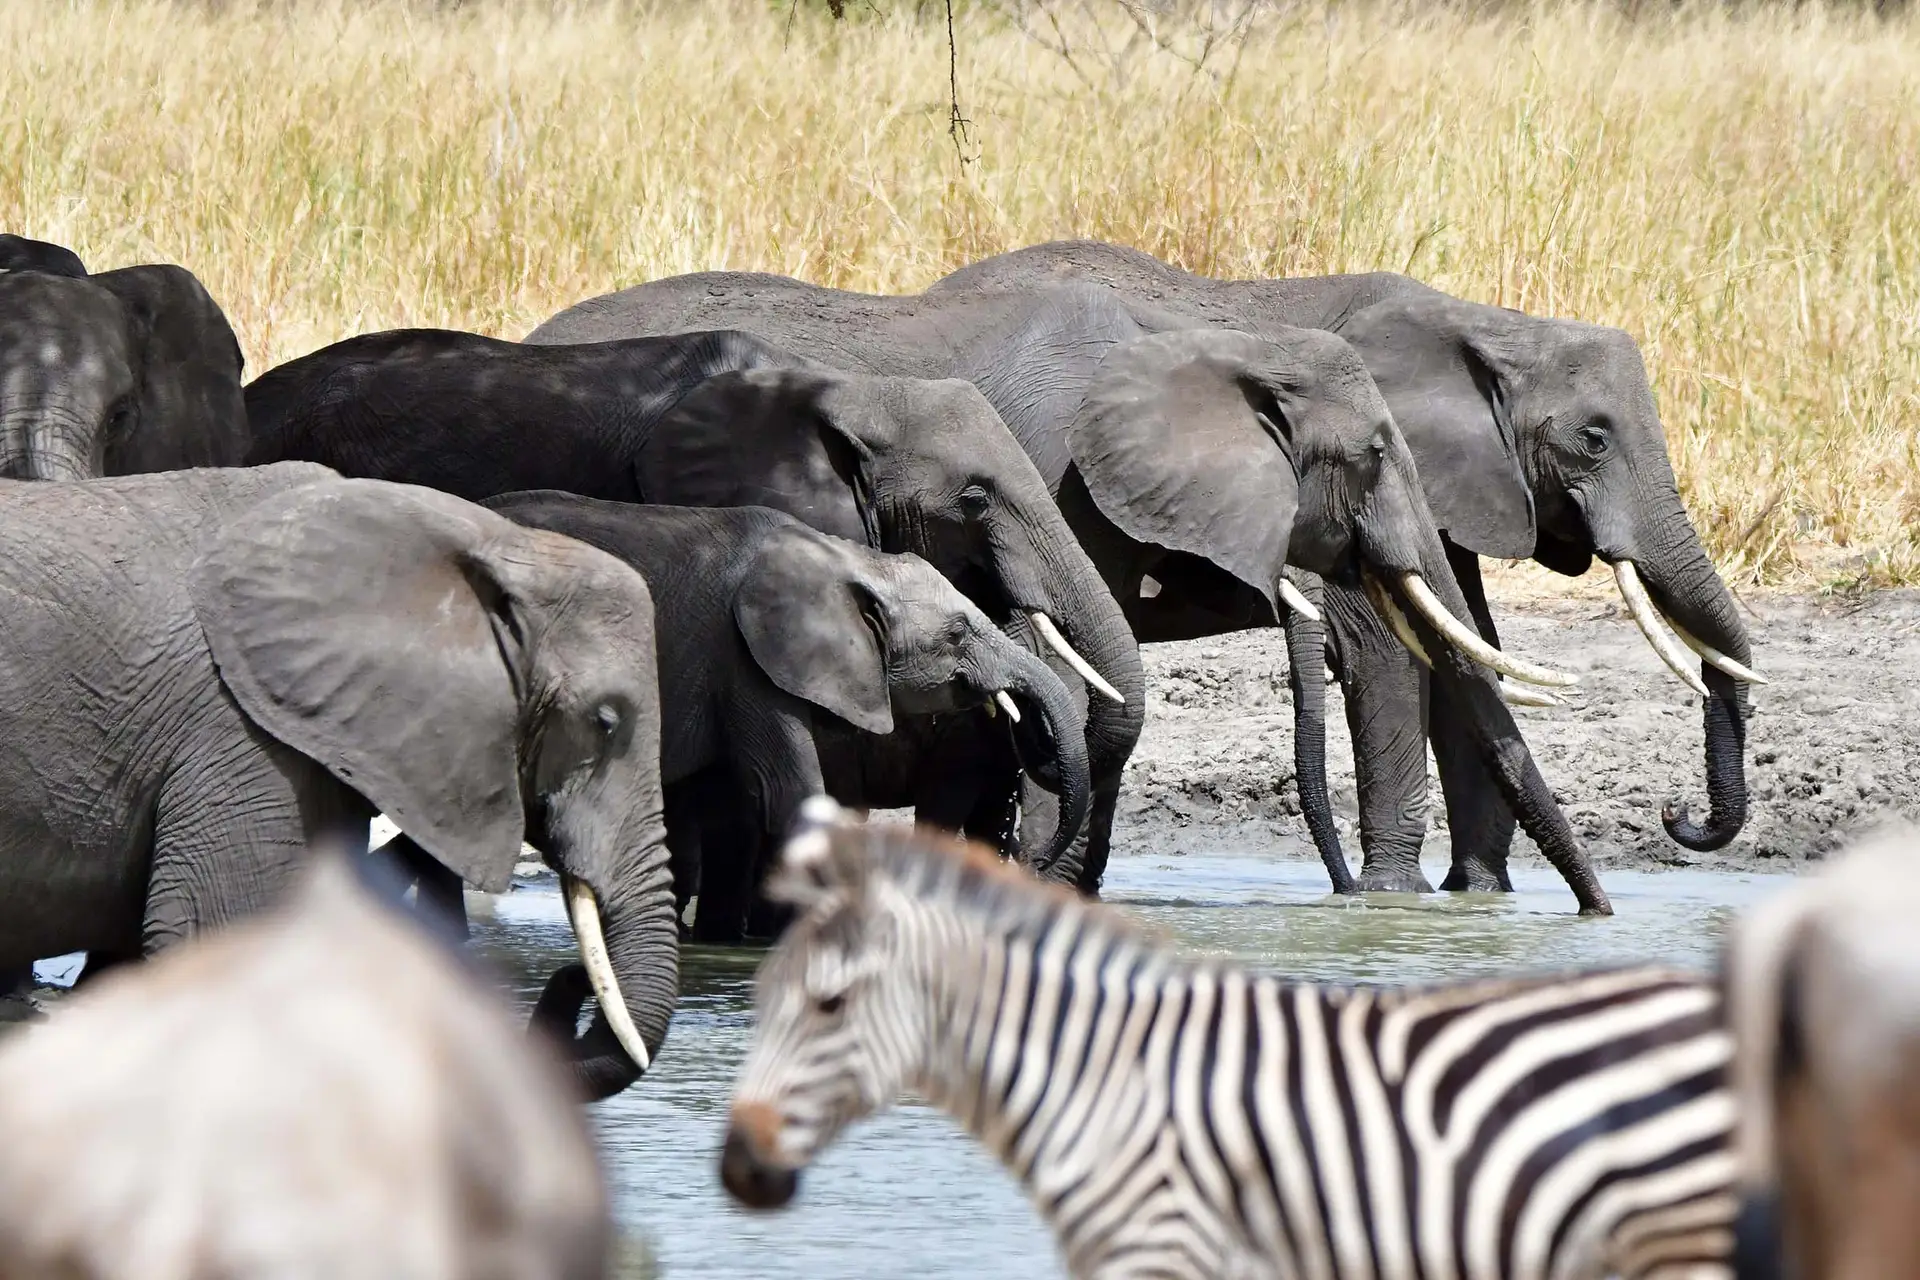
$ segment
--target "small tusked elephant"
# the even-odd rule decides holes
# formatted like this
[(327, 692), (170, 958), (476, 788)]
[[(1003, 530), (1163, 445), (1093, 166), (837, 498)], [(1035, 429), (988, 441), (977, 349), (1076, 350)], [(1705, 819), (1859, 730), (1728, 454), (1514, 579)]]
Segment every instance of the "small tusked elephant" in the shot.
[(66, 480), (244, 463), (249, 441), (241, 383), (244, 358), (226, 317), (196, 276), (175, 264), (149, 264), (89, 274), (78, 256), (58, 245), (0, 235), (0, 478)]
[[(1052, 871), (1071, 880), (1087, 844), (1101, 840), (1143, 720), (1144, 682), (1136, 644), (1112, 596), (1062, 518), (1039, 475), (986, 398), (964, 381), (869, 376), (813, 366), (753, 337), (723, 331), (575, 346), (528, 346), (444, 331), (411, 330), (350, 339), (271, 370), (246, 389), (257, 462), (304, 459), (357, 475), (422, 484), (476, 500), (541, 486), (611, 500), (708, 507), (763, 506), (783, 511), (816, 529), (884, 551), (917, 553), (963, 591), (990, 619), (1060, 661), (1056, 669), (1094, 689), (1085, 735), (1094, 793), (1090, 819)], [(940, 727), (943, 752), (971, 734), (975, 759), (993, 754), (1004, 734), (979, 712)], [(1010, 799), (968, 820), (967, 833), (998, 841)], [(941, 755), (893, 760), (894, 771), (923, 777), (947, 767)], [(895, 735), (888, 748), (905, 756), (921, 736)], [(1028, 847), (1056, 847), (1051, 828)], [(1009, 797), (1020, 783), (1017, 771), (1003, 782)]]
[(66, 1001), (49, 1021), (0, 1041), (0, 1275), (15, 1280), (223, 1280), (244, 1276), (412, 1277), (416, 1280), (600, 1280), (611, 1245), (606, 1191), (584, 1115), (558, 1062), (514, 1025), (507, 1004), (472, 972), (470, 959), (442, 949), (356, 878), (346, 853), (315, 851), (289, 900), (230, 930), (202, 936), (144, 966), (115, 972)]
[(704, 943), (740, 940), (767, 860), (785, 837), (803, 800), (823, 790), (865, 804), (857, 779), (824, 775), (816, 737), (836, 730), (861, 737), (911, 732), (928, 717), (992, 704), (1006, 705), (999, 754), (981, 762), (956, 759), (918, 779), (923, 790), (904, 797), (924, 823), (957, 828), (993, 786), (998, 772), (1022, 756), (1061, 793), (1071, 832), (1084, 817), (1089, 789), (1082, 709), (1046, 663), (1008, 637), (932, 567), (913, 554), (887, 554), (819, 532), (784, 514), (763, 508), (688, 508), (623, 504), (547, 491), (505, 495), (484, 505), (521, 524), (569, 536), (618, 556), (648, 579), (655, 604), (662, 726), (661, 767), (678, 905), (698, 894), (692, 937)]
[(676, 999), (678, 946), (658, 768), (659, 717), (651, 601), (642, 578), (610, 555), (428, 490), (343, 478), (310, 463), (56, 484), (0, 482), (0, 592), (7, 642), (0, 650), (0, 971), (76, 950), (107, 962), (132, 959), (257, 910), (278, 889), (315, 835), (335, 830), (364, 849), (369, 818), (379, 810), (449, 870), (480, 889), (504, 890), (524, 838), (559, 870), (603, 1012), (575, 1050), (587, 1089), (601, 1094), (630, 1084), (659, 1048)]

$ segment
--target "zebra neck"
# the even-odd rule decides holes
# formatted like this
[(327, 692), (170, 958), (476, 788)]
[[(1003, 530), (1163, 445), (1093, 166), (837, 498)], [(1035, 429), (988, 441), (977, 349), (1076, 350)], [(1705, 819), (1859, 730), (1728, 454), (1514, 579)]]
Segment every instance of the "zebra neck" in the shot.
[(931, 1043), (917, 1091), (963, 1124), (1035, 1192), (1041, 1163), (1052, 1169), (1090, 1167), (1125, 1150), (1164, 1105), (1168, 1046), (1163, 1037), (1150, 1035), (1162, 1000), (1184, 988), (1191, 965), (1157, 952), (1085, 912), (1068, 910), (1002, 930), (983, 923), (953, 933), (929, 970)]

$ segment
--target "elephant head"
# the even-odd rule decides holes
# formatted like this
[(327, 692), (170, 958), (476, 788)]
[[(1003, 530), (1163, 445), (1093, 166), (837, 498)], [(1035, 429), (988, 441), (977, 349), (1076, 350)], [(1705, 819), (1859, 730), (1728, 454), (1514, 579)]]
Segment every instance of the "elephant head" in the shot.
[[(1144, 683), (1136, 644), (1113, 597), (1067, 525), (1033, 464), (980, 391), (966, 381), (878, 377), (815, 369), (758, 369), (718, 375), (699, 385), (656, 427), (639, 463), (639, 487), (649, 501), (707, 505), (762, 505), (790, 513), (813, 527), (878, 549), (919, 554), (998, 623), (1033, 629), (1091, 688), (1085, 740), (1095, 787), (1118, 789), (1121, 767), (1141, 729)], [(1054, 874), (1077, 875), (1079, 868), (1054, 868)]]
[(600, 1097), (624, 1087), (648, 1066), (664, 1038), (677, 992), (677, 945), (659, 769), (659, 707), (651, 598), (641, 576), (606, 553), (426, 489), (347, 479), (311, 485), (265, 500), (234, 520), (195, 568), (192, 598), (223, 683), (248, 717), (273, 737), (306, 755), (386, 814), (418, 844), (476, 888), (504, 891), (523, 839), (537, 846), (561, 876), (573, 922), (601, 1012), (576, 1053), (582, 1082)]
[(748, 649), (775, 685), (873, 733), (891, 732), (894, 709), (904, 714), (944, 712), (979, 706), (1002, 709), (1028, 772), (1062, 795), (1063, 818), (1039, 863), (1050, 866), (1081, 826), (1088, 806), (1089, 786), (1084, 719), (1078, 703), (1048, 665), (1013, 640), (919, 555), (881, 553), (795, 525), (766, 537), (734, 600), (734, 617)]
[(1536, 319), (1514, 311), (1441, 297), (1409, 297), (1379, 302), (1346, 321), (1339, 333), (1358, 349), (1418, 459), (1436, 523), (1455, 544), (1483, 555), (1533, 559), (1563, 574), (1582, 574), (1596, 555), (1611, 566), (1631, 614), (1658, 654), (1703, 700), (1711, 816), (1703, 825), (1670, 808), (1662, 817), (1671, 838), (1692, 849), (1721, 848), (1739, 832), (1748, 810), (1743, 755), (1750, 644), (1731, 595), (1710, 562), (1680, 498), (1644, 363), (1633, 340), (1621, 330), (1570, 321)]
[(147, 265), (86, 276), (23, 269), (0, 274), (0, 475), (18, 479), (70, 479), (218, 465), (238, 465), (247, 448), (240, 348), (223, 314), (192, 273), (173, 265)]
[(1267, 337), (1223, 330), (1179, 330), (1137, 339), (1110, 351), (1091, 382), (1067, 440), (1073, 461), (1092, 501), (1121, 532), (1140, 542), (1204, 558), (1259, 594), (1278, 618), (1282, 598), (1306, 613), (1312, 608), (1281, 576), (1288, 563), (1336, 580), (1361, 579), (1382, 616), (1471, 706), (1472, 732), (1504, 794), (1588, 910), (1606, 910), (1606, 900), (1500, 699), (1496, 672), (1534, 683), (1571, 683), (1570, 678), (1502, 654), (1477, 638), (1406, 442), (1356, 350), (1335, 335), (1309, 330), (1278, 331)]

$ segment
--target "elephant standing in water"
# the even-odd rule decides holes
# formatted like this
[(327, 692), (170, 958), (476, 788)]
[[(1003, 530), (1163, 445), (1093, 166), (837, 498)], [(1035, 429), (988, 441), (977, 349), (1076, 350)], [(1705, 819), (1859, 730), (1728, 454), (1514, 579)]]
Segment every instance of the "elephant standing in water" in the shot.
[[(1089, 785), (1082, 712), (1048, 665), (1010, 638), (918, 556), (885, 554), (814, 530), (789, 516), (764, 508), (690, 508), (631, 505), (542, 490), (490, 499), (485, 505), (520, 524), (563, 534), (600, 548), (639, 570), (649, 583), (656, 611), (662, 730), (661, 763), (678, 914), (689, 896), (699, 896), (692, 937), (706, 943), (777, 932), (774, 920), (748, 921), (766, 861), (786, 836), (803, 800), (824, 791), (861, 805), (913, 804), (922, 822), (958, 827), (997, 771), (1022, 759), (1062, 794), (1070, 834), (1085, 816)], [(904, 795), (869, 795), (861, 777), (822, 771), (821, 736), (911, 733), (922, 717), (998, 703), (1005, 708), (998, 754), (929, 771)], [(1044, 864), (1060, 854), (1057, 848), (1040, 852)]]
[[(1203, 323), (1259, 332), (1290, 325), (1335, 331), (1357, 348), (1411, 446), (1447, 551), (1485, 639), (1498, 643), (1479, 573), (1479, 557), (1530, 558), (1559, 573), (1578, 576), (1595, 556), (1612, 566), (1629, 611), (1660, 657), (1702, 698), (1710, 816), (1703, 823), (1671, 808), (1662, 818), (1670, 837), (1692, 850), (1718, 849), (1737, 835), (1745, 820), (1744, 740), (1751, 645), (1730, 593), (1715, 572), (1680, 499), (1643, 361), (1633, 340), (1620, 330), (1459, 301), (1401, 275), (1378, 273), (1286, 280), (1221, 281), (1191, 275), (1134, 249), (1095, 242), (1056, 242), (998, 255), (955, 272), (929, 289), (929, 297), (952, 298), (1066, 282), (1099, 285), (1127, 305), (1163, 308)], [(1362, 602), (1336, 583), (1328, 589), (1341, 650), (1364, 664), (1366, 680), (1344, 676), (1356, 758), (1394, 762), (1360, 778), (1369, 884), (1424, 888), (1417, 859), (1427, 813), (1421, 709), (1427, 685), (1417, 666), (1364, 620)], [(1453, 842), (1453, 862), (1443, 888), (1506, 888), (1513, 814), (1464, 740), (1460, 718), (1445, 691), (1435, 690), (1431, 727)], [(1247, 625), (1251, 611), (1244, 600), (1182, 633), (1201, 634)]]
[[(1365, 600), (1364, 563), (1378, 585), (1415, 571), (1441, 595), (1422, 598), (1427, 620), (1471, 617), (1466, 602), (1442, 604), (1453, 577), (1443, 550), (1430, 555), (1423, 531), (1433, 528), (1416, 480), (1408, 492), (1377, 500), (1378, 457), (1406, 450), (1367, 433), (1391, 417), (1350, 348), (1301, 330), (1276, 329), (1266, 337), (1205, 330), (1198, 321), (1088, 285), (894, 298), (852, 294), (773, 276), (712, 272), (660, 281), (583, 303), (537, 328), (528, 341), (576, 341), (724, 323), (817, 360), (897, 374), (964, 377), (978, 385), (1034, 461), (1068, 521), (1142, 639), (1167, 638), (1247, 599), (1242, 626), (1277, 619), (1283, 601), (1291, 614), (1295, 704), (1308, 719), (1321, 713), (1321, 634), (1314, 609), (1281, 575), (1285, 562), (1325, 571), (1360, 604), (1341, 620), (1368, 638), (1343, 649), (1342, 678), (1366, 682), (1374, 646), (1399, 651), (1408, 599), (1382, 613)], [(1508, 803), (1525, 805), (1529, 829), (1575, 886), (1584, 909), (1600, 902), (1585, 865), (1504, 707), (1467, 691), (1478, 679), (1457, 686), (1462, 735)], [(1323, 734), (1307, 725), (1296, 737), (1302, 804), (1337, 887), (1349, 887), (1324, 787)], [(1086, 861), (1081, 887), (1097, 888), (1105, 857), (1103, 844)], [(1401, 759), (1362, 757), (1362, 771), (1402, 767)], [(1371, 859), (1362, 883), (1383, 879)]]
[(507, 1004), (469, 969), (356, 881), (345, 853), (315, 851), (290, 900), (229, 931), (206, 936), (77, 994), (47, 1023), (0, 1040), (0, 1275), (78, 1280), (223, 1280), (243, 1276), (511, 1277), (515, 1280), (600, 1280), (611, 1245), (607, 1195), (585, 1117), (557, 1063), (513, 1024)]
[(152, 264), (88, 274), (79, 258), (58, 245), (0, 236), (0, 321), (0, 477), (19, 479), (75, 479), (210, 466), (238, 466), (246, 459), (248, 436), (241, 387), (243, 356), (224, 314), (196, 277), (178, 265)]
[[(874, 377), (811, 365), (749, 335), (719, 332), (563, 347), (529, 346), (449, 332), (416, 330), (352, 338), (274, 369), (246, 388), (256, 463), (294, 458), (322, 462), (351, 474), (423, 484), (476, 500), (537, 486), (610, 500), (690, 506), (762, 506), (780, 510), (819, 530), (886, 552), (913, 552), (934, 566), (994, 621), (1046, 652), (1095, 692), (1084, 733), (1094, 795), (1092, 827), (1110, 820), (1121, 772), (1140, 730), (1145, 688), (1136, 644), (1123, 616), (1026, 457), (980, 392), (963, 382)], [(1005, 832), (1019, 775), (1001, 749), (1006, 733), (981, 711), (942, 717), (937, 732), (894, 734), (885, 745), (893, 773), (934, 780), (959, 756), (968, 772), (996, 753), (1008, 760), (1010, 773), (957, 824), (969, 834), (997, 841)], [(1072, 878), (1086, 842), (1078, 839), (1051, 871)], [(1028, 848), (1052, 849), (1051, 831)]]
[(364, 849), (370, 817), (382, 811), (448, 871), (480, 889), (504, 890), (524, 839), (559, 870), (602, 1011), (574, 1052), (584, 1086), (600, 1095), (631, 1084), (660, 1047), (676, 999), (678, 946), (658, 768), (659, 710), (651, 603), (643, 579), (606, 553), (425, 489), (346, 479), (307, 463), (70, 483), (0, 484), (0, 587), (10, 642), (0, 655), (0, 970), (83, 949), (94, 963), (132, 959), (256, 910), (277, 891), (316, 833), (337, 832)]

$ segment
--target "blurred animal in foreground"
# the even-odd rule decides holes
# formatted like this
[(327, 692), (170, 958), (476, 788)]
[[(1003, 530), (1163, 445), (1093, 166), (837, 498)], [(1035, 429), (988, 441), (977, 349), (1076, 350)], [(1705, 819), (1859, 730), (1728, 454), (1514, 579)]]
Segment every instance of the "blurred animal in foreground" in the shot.
[(0, 1048), (0, 1276), (8, 1280), (228, 1280), (239, 1277), (376, 1277), (413, 1280), (567, 1280), (603, 1275), (609, 1235), (603, 1183), (582, 1113), (560, 1068), (514, 1025), (506, 1008), (456, 959), (360, 885), (344, 856), (320, 854), (282, 908), (112, 974)]
[(802, 912), (760, 970), (755, 1040), (737, 1081), (720, 1168), (727, 1190), (749, 1207), (776, 1208), (792, 1200), (801, 1170), (851, 1122), (885, 1109), (909, 1088), (953, 1115), (1015, 1173), (1055, 1232), (1074, 1277), (1449, 1276), (1470, 1279), (1724, 1274), (1733, 1236), (1732, 1106), (1724, 1075), (1730, 1049), (1715, 985), (1701, 977), (1652, 967), (1397, 990), (1307, 985), (1173, 953), (1113, 911), (1037, 881), (979, 849), (841, 821), (831, 801), (814, 798), (769, 888)]
[(1816, 876), (1769, 901), (1737, 926), (1727, 961), (1727, 1007), (1737, 1046), (1732, 1078), (1740, 1108), (1739, 1152), (1743, 1200), (1739, 1234), (1739, 1274), (1744, 1278), (1793, 1276), (1800, 1280), (1873, 1280), (1920, 1276), (1920, 940), (1913, 923), (1920, 906), (1920, 831), (1884, 831)]

